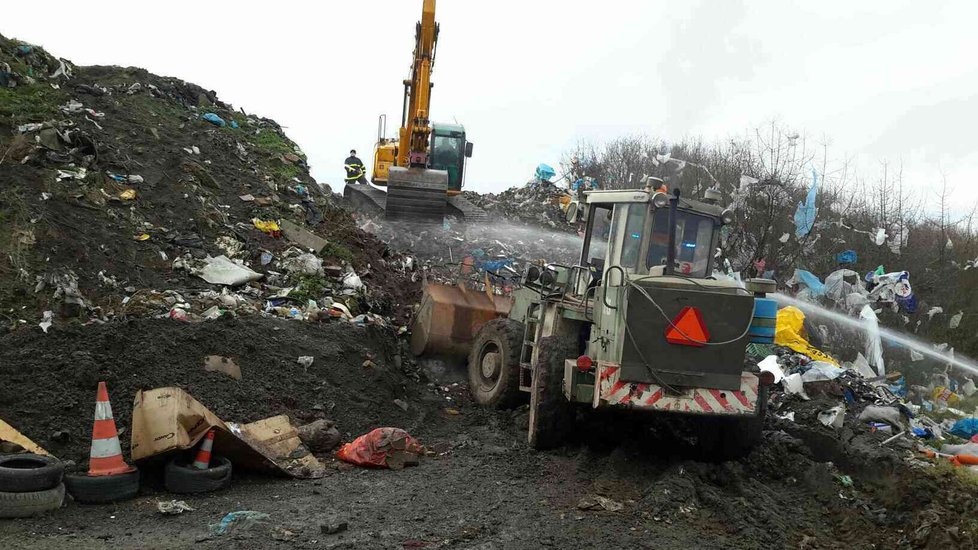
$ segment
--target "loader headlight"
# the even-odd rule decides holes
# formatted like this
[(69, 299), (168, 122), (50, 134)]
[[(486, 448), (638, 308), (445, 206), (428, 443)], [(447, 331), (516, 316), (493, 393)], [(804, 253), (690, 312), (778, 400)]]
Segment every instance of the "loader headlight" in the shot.
[(669, 205), (669, 198), (667, 194), (660, 192), (658, 192), (653, 195), (652, 201), (654, 208), (663, 208)]
[(722, 211), (721, 216), (721, 221), (723, 225), (728, 225), (734, 223), (735, 219), (734, 212), (729, 209)]

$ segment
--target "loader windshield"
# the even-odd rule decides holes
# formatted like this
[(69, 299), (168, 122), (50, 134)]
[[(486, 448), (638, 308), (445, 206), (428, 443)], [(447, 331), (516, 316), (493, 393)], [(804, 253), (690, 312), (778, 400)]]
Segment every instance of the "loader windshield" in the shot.
[[(713, 236), (716, 225), (715, 220), (709, 217), (678, 209), (676, 213), (675, 266), (678, 274), (692, 277), (705, 278), (709, 273), (710, 262), (712, 255)], [(659, 209), (654, 213), (651, 241), (646, 266), (649, 268), (666, 264), (668, 251), (669, 228), (668, 223), (669, 214), (667, 209)]]

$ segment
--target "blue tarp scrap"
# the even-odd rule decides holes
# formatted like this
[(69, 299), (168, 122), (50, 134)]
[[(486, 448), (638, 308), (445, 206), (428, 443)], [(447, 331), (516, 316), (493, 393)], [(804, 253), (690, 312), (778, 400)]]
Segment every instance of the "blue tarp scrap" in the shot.
[(811, 232), (814, 225), (817, 212), (815, 204), (818, 186), (817, 174), (813, 168), (812, 173), (813, 179), (812, 184), (807, 194), (805, 202), (799, 203), (794, 216), (794, 223), (796, 227), (796, 236), (799, 240)]
[(821, 296), (825, 294), (825, 285), (817, 276), (808, 271), (797, 269), (796, 268), (794, 278), (806, 285), (814, 296)]
[(978, 418), (964, 418), (957, 421), (950, 430), (950, 433), (957, 436), (965, 439), (969, 439), (977, 433), (978, 433)]
[(220, 117), (214, 113), (205, 113), (200, 117), (204, 120), (221, 127), (226, 127), (226, 122)]

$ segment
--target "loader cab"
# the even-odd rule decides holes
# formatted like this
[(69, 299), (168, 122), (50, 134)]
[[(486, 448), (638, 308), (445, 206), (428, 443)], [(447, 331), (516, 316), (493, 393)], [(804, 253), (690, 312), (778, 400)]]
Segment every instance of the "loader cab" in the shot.
[(432, 124), (430, 168), (448, 171), (448, 189), (450, 194), (460, 192), (463, 184), (466, 158), (472, 157), (473, 144), (466, 141), (465, 127), (455, 124)]
[[(670, 197), (662, 192), (651, 193), (644, 191), (594, 191), (588, 193), (588, 214), (580, 265), (590, 266), (595, 280), (600, 280), (604, 274), (609, 274), (609, 284), (621, 283), (621, 276), (653, 276), (665, 274), (670, 234)], [(718, 243), (720, 230), (728, 213), (718, 206), (682, 198), (677, 206), (675, 214), (675, 251), (672, 271), (674, 275), (690, 278), (708, 278), (713, 270), (713, 253)]]

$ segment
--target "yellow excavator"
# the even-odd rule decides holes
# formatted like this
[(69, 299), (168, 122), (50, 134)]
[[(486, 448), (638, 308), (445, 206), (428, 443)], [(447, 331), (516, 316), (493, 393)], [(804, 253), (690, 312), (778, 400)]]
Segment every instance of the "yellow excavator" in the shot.
[(384, 213), (387, 218), (420, 220), (441, 223), (445, 215), (452, 215), (469, 222), (487, 220), (487, 213), (468, 202), (461, 194), (466, 159), (472, 156), (473, 143), (467, 141), (464, 127), (460, 125), (432, 123), (429, 119), (432, 84), (431, 77), (434, 64), (439, 27), (435, 20), (435, 0), (423, 0), (422, 16), (416, 27), (416, 40), (410, 78), (403, 81), (404, 93), (401, 125), (397, 139), (386, 138), (386, 115), (381, 115), (378, 122), (378, 139), (375, 150), (371, 183), (388, 188), (386, 193), (368, 184), (346, 183), (344, 195), (357, 209), (375, 213)]

